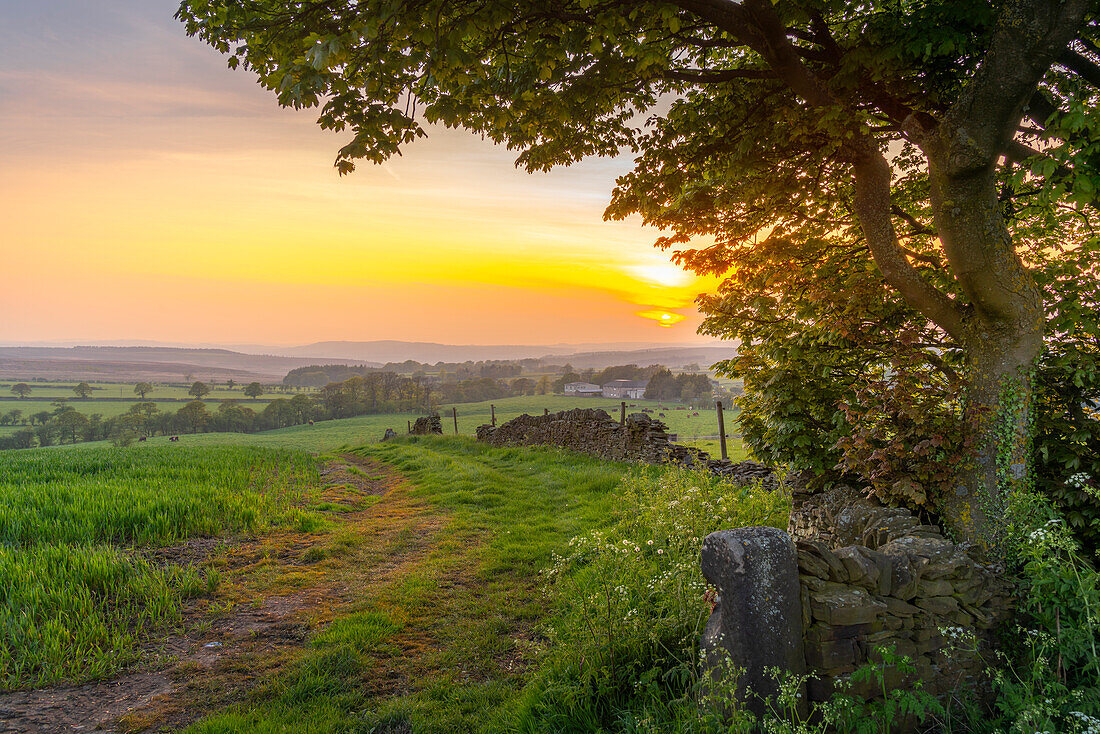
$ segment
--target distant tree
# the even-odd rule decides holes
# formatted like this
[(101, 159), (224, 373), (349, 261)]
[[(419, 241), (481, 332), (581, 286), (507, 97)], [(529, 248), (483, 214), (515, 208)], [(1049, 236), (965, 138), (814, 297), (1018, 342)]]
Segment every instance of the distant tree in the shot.
[(210, 417), (204, 403), (200, 400), (194, 400), (186, 405), (177, 412), (177, 417), (193, 434), (201, 431)]
[(538, 381), (537, 392), (540, 396), (552, 393), (552, 384), (548, 376), (544, 376)]
[(52, 422), (56, 427), (62, 442), (67, 438), (72, 443), (77, 442), (77, 433), (83, 429), (89, 422), (87, 416), (72, 408), (68, 408), (53, 417)]
[(148, 382), (140, 382), (135, 385), (133, 392), (138, 395), (143, 401), (147, 395), (153, 391), (153, 385)]
[(79, 398), (84, 399), (88, 398), (93, 393), (93, 389), (88, 382), (81, 382), (73, 387), (73, 391)]
[(36, 438), (35, 431), (31, 429), (22, 429), (13, 433), (12, 439), (14, 448), (33, 448), (36, 444)]
[(25, 383), (18, 383), (12, 386), (11, 391), (12, 393), (21, 398), (26, 398), (31, 392), (31, 387)]
[(264, 387), (258, 382), (255, 381), (248, 384), (244, 389), (244, 393), (247, 397), (254, 398), (258, 398), (264, 394)]
[(194, 377), (193, 373), (189, 372), (188, 372), (184, 374), (185, 382), (192, 382)]
[(227, 388), (230, 390), (235, 389), (233, 388), (237, 385), (234, 379), (230, 378), (227, 382)]
[(668, 400), (674, 400), (679, 398), (681, 387), (674, 377), (668, 369), (662, 369), (655, 373), (649, 380), (644, 395), (645, 399)]
[(188, 391), (189, 395), (197, 399), (200, 399), (211, 392), (210, 387), (204, 383), (196, 380), (191, 386)]
[(56, 427), (47, 422), (43, 422), (33, 430), (40, 446), (45, 447), (54, 445), (57, 432)]
[(509, 386), (514, 395), (534, 395), (536, 385), (534, 381), (528, 378), (521, 378), (513, 379)]
[(33, 426), (36, 422), (39, 425), (45, 425), (53, 415), (47, 411), (40, 411), (30, 415), (30, 421)]

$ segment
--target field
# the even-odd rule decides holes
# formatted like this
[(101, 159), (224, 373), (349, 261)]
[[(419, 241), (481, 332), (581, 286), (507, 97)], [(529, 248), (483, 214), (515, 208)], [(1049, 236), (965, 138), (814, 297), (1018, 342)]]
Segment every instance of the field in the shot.
[[(532, 717), (529, 687), (552, 609), (541, 577), (571, 538), (608, 525), (614, 517), (614, 491), (625, 476), (639, 469), (552, 449), (492, 449), (463, 437), (409, 438), (318, 457), (302, 451), (244, 446), (136, 446), (125, 449), (92, 445), (10, 452), (1, 458), (0, 531), (8, 549), (0, 559), (0, 575), (7, 590), (0, 663), (8, 689), (109, 678), (129, 669), (200, 682), (177, 687), (175, 704), (137, 697), (126, 724), (134, 730), (206, 711), (208, 716), (193, 725), (193, 732), (269, 731), (336, 732), (369, 723), (380, 730), (496, 731)], [(240, 628), (233, 620), (267, 607), (280, 610), (281, 622), (303, 630), (293, 643), (279, 637), (273, 657), (270, 628), (253, 626), (246, 636), (212, 635), (215, 630)], [(269, 671), (249, 681), (245, 696), (231, 680), (246, 663)], [(155, 652), (163, 639), (183, 639), (172, 660)], [(216, 664), (207, 660), (210, 637), (227, 650)], [(218, 545), (194, 544), (207, 536), (222, 538)], [(651, 467), (641, 475), (656, 478), (666, 470)]]
[[(311, 451), (327, 451), (346, 446), (357, 446), (379, 440), (387, 428), (392, 428), (400, 434), (407, 432), (408, 421), (413, 421), (423, 413), (401, 413), (359, 416), (355, 418), (317, 422), (314, 426), (303, 425), (254, 434), (210, 433), (181, 436), (181, 444), (200, 446), (252, 445), (301, 449)], [(613, 401), (554, 396), (531, 396), (510, 398), (474, 403), (464, 403), (439, 406), (445, 434), (453, 434), (454, 428), (451, 407), (458, 411), (459, 434), (472, 436), (478, 426), (491, 422), (491, 406), (495, 406), (498, 424), (524, 413), (539, 415), (546, 409), (555, 412), (579, 407), (604, 409), (618, 418), (618, 406)], [(690, 441), (692, 435), (717, 436), (716, 411), (699, 410), (699, 416), (693, 417), (690, 410), (663, 409), (670, 433), (678, 433), (681, 443), (698, 446), (718, 456), (718, 440)], [(743, 460), (747, 455), (735, 433), (734, 412), (727, 412), (728, 451), (733, 460)], [(642, 406), (658, 409), (657, 401), (634, 400), (627, 412), (638, 412)], [(167, 443), (167, 437), (157, 436), (147, 440), (152, 445)]]
[(189, 538), (232, 532), (258, 532), (273, 525), (315, 525), (321, 521), (306, 510), (316, 462), (307, 454), (252, 448), (197, 448), (182, 454), (160, 447), (133, 452), (102, 449), (64, 451), (38, 450), (6, 452), (0, 460), (0, 578), (5, 598), (0, 610), (0, 685), (8, 687), (101, 677), (116, 671), (134, 658), (135, 636), (179, 620), (181, 599), (196, 592), (205, 583), (190, 567), (151, 564), (133, 549), (179, 543)]
[[(362, 690), (336, 706), (370, 706), (377, 716), (422, 721), (451, 720), (460, 730), (502, 715), (519, 694), (532, 626), (544, 615), (543, 589), (534, 579), (568, 538), (606, 522), (609, 492), (628, 468), (553, 449), (491, 450), (462, 436), (377, 443), (387, 426), (402, 432), (411, 415), (366, 416), (255, 434), (212, 433), (183, 436), (177, 445), (160, 436), (122, 450), (102, 442), (0, 454), (0, 577), (6, 590), (0, 647), (0, 682), (8, 688), (100, 680), (130, 669), (164, 664), (158, 640), (193, 637), (233, 618), (233, 609), (260, 608), (279, 593), (318, 594), (337, 587), (361, 589), (321, 615), (311, 612), (307, 645), (290, 645), (273, 665), (282, 679), (261, 689), (259, 704), (237, 703), (195, 731), (234, 731), (247, 722), (283, 722), (293, 731), (331, 715), (344, 726), (349, 710), (331, 711), (333, 697), (287, 704), (286, 689), (304, 684), (299, 677), (354, 649), (354, 676), (366, 676), (379, 665), (393, 667), (395, 651), (417, 648), (402, 676), (431, 676), (419, 694), (364, 698)], [(614, 408), (613, 401), (542, 396), (457, 405), (463, 435), (488, 422), (492, 403), (499, 423), (517, 415), (582, 407)], [(669, 423), (681, 430), (705, 431), (715, 412), (665, 411)], [(212, 711), (231, 699), (212, 695), (186, 705)], [(266, 549), (241, 563), (236, 549), (257, 546)], [(386, 485), (388, 504), (377, 503), (372, 481)], [(454, 430), (448, 405), (441, 407), (446, 430)], [(393, 562), (401, 575), (370, 571)], [(403, 639), (411, 628), (434, 641)]]

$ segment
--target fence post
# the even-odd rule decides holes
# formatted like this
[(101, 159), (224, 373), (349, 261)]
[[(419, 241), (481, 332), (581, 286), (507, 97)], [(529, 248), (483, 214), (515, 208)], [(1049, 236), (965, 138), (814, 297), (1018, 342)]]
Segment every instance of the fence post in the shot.
[(457, 408), (453, 406), (452, 410), (454, 422), (454, 429), (456, 436), (458, 433)]
[(411, 433), (411, 420), (408, 420), (408, 433), (412, 434)]
[(544, 408), (544, 415), (549, 415), (549, 411), (548, 408)]
[(496, 424), (495, 413), (495, 405), (491, 405), (491, 425), (495, 426)]
[(620, 424), (625, 427), (626, 414), (626, 410), (627, 404), (624, 400), (621, 404), (621, 413)]
[(723, 407), (721, 401), (717, 401), (716, 404), (721, 452), (721, 458), (727, 461), (728, 457), (726, 439), (724, 424)]

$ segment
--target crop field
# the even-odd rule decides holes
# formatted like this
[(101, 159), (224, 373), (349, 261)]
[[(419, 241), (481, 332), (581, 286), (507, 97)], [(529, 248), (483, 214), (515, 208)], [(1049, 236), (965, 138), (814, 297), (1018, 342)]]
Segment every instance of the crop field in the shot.
[(317, 527), (323, 520), (309, 509), (316, 480), (316, 460), (307, 454), (252, 447), (187, 449), (184, 453), (161, 447), (144, 447), (130, 451), (108, 448), (81, 447), (71, 450), (35, 449), (0, 453), (0, 649), (0, 688), (99, 678), (116, 672), (134, 659), (137, 642), (145, 633), (179, 621), (182, 601), (210, 586), (211, 580), (190, 567), (152, 563), (141, 555), (141, 548), (170, 545), (192, 537), (237, 532), (259, 533), (270, 527)]

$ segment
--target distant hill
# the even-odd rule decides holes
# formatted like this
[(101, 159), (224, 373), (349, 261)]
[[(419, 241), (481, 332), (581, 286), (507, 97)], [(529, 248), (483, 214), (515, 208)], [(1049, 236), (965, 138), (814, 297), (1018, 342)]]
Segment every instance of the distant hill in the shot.
[[(218, 348), (184, 348), (133, 346), (122, 347), (100, 346), (78, 346), (74, 347), (0, 347), (0, 379), (67, 379), (113, 381), (151, 380), (156, 381), (182, 381), (188, 373), (198, 380), (238, 380), (279, 381), (291, 369), (313, 363), (313, 359), (273, 355), (246, 354)], [(333, 360), (337, 362), (360, 364), (358, 360)]]
[(728, 359), (736, 355), (736, 346), (732, 343), (723, 346), (669, 347), (624, 351), (606, 351), (577, 353), (569, 355), (547, 357), (543, 360), (559, 363), (567, 362), (576, 369), (601, 369), (615, 365), (635, 364), (642, 366), (661, 364), (671, 368), (680, 368), (693, 363), (706, 368), (718, 361)]
[[(594, 343), (539, 345), (451, 345), (438, 343), (383, 340), (379, 341), (325, 341), (297, 347), (273, 348), (273, 353), (293, 356), (332, 360), (349, 359), (385, 363), (411, 360), (423, 363), (454, 362), (540, 358), (559, 362), (571, 361), (573, 355), (591, 355), (660, 352), (676, 352), (683, 349), (694, 350), (709, 348), (690, 345), (665, 345), (650, 343)], [(613, 360), (610, 364), (623, 364)]]

